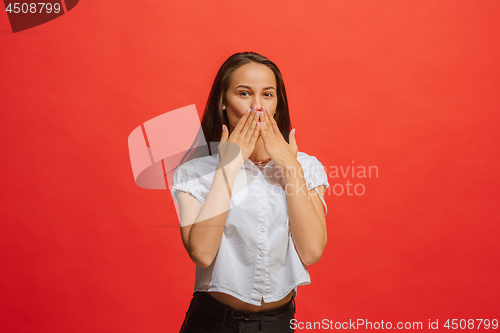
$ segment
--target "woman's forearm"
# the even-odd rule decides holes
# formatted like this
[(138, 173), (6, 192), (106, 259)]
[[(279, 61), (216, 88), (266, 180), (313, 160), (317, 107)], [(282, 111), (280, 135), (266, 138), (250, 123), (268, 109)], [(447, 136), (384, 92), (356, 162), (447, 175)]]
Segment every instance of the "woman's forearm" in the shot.
[(326, 245), (326, 236), (323, 224), (310, 197), (305, 181), (301, 164), (297, 161), (292, 161), (287, 164), (287, 168), (282, 170), (285, 178), (285, 189), (287, 200), (288, 211), (290, 228), (295, 247), (300, 258), (305, 265), (310, 265), (315, 263), (319, 260)]
[(188, 242), (191, 250), (191, 256), (200, 267), (209, 267), (215, 257), (220, 245), (230, 205), (230, 194), (232, 191), (234, 181), (238, 168), (227, 165), (224, 170), (227, 177), (227, 183), (220, 167), (218, 166), (215, 173), (212, 185), (204, 203), (194, 223), (191, 228)]

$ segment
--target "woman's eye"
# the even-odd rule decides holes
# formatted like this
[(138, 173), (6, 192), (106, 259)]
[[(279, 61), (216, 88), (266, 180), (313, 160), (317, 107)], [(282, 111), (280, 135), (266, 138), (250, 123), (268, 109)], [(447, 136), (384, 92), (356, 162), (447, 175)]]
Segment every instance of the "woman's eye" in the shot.
[[(249, 92), (240, 92), (239, 95), (246, 96), (248, 96), (248, 93)], [(241, 95), (243, 94), (247, 94), (247, 95)]]
[(273, 94), (271, 93), (265, 93), (266, 97), (273, 97)]

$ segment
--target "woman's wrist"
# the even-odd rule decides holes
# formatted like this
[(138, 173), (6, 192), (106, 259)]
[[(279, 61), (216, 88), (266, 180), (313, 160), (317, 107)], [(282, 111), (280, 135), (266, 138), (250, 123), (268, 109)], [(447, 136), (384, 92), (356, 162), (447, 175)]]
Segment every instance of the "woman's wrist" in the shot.
[(290, 160), (280, 163), (276, 163), (278, 167), (282, 170), (284, 177), (286, 177), (290, 175), (295, 175), (301, 172), (302, 172), (302, 176), (303, 174), (302, 166), (298, 160), (296, 159), (290, 159)]
[(231, 161), (233, 162), (227, 163), (219, 162), (219, 163), (216, 168), (216, 170), (217, 170), (221, 169), (228, 179), (226, 180), (229, 180), (229, 178), (234, 178), (236, 174), (240, 169), (241, 168), (241, 164), (236, 161)]

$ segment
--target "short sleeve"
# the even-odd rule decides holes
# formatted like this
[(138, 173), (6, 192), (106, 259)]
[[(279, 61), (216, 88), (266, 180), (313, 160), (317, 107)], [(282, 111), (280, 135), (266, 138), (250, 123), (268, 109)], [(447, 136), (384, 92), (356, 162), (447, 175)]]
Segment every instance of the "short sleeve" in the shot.
[(327, 175), (322, 164), (316, 157), (312, 156), (308, 156), (305, 160), (304, 164), (302, 164), (304, 173), (304, 177), (305, 181), (308, 191), (312, 190), (318, 186), (325, 185), (325, 189), (329, 187)]
[(206, 191), (205, 187), (197, 176), (194, 168), (193, 163), (189, 162), (182, 165), (175, 171), (173, 179), (173, 183), (171, 191), (171, 195), (176, 202), (179, 203), (178, 199), (178, 195), (179, 191), (187, 192), (193, 196), (202, 204), (204, 203), (206, 195)]
[(308, 155), (299, 151), (297, 157), (302, 166), (304, 174), (304, 178), (308, 191), (315, 190), (322, 202), (325, 208), (325, 217), (328, 211), (326, 203), (316, 187), (323, 185), (325, 185), (325, 189), (329, 187), (327, 175), (323, 166), (316, 157)]

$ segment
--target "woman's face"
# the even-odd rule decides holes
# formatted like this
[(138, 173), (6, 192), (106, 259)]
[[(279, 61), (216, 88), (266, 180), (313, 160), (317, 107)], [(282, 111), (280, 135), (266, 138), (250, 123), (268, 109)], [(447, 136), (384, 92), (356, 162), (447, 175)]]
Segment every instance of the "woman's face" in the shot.
[(236, 126), (239, 120), (249, 108), (256, 106), (257, 110), (262, 110), (261, 107), (268, 108), (272, 116), (275, 114), (278, 100), (277, 95), (276, 79), (273, 71), (265, 65), (253, 62), (251, 62), (241, 66), (233, 72), (230, 84), (225, 96), (225, 102), (222, 106), (226, 108), (231, 130)]

